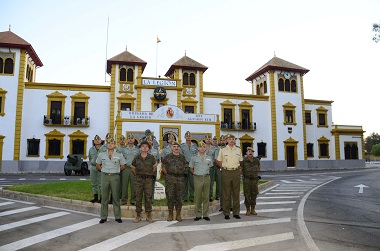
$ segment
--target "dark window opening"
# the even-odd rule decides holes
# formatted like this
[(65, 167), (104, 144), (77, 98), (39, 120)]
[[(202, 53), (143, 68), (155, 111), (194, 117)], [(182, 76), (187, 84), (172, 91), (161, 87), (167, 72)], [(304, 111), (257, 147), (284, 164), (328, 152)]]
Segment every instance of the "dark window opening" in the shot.
[(290, 82), (287, 78), (287, 80), (285, 80), (285, 91), (290, 92)]
[(72, 154), (84, 154), (84, 140), (76, 139), (78, 140), (73, 140), (72, 143)]
[(257, 95), (260, 95), (260, 86), (258, 85), (257, 84), (256, 89)]
[(291, 110), (285, 110), (285, 122), (288, 123), (293, 123), (294, 119), (293, 118), (293, 111)]
[(228, 108), (225, 108), (224, 111), (224, 123), (228, 129), (232, 129), (232, 109)]
[(74, 124), (84, 124), (85, 120), (85, 103), (83, 102), (75, 102), (74, 105)]
[(354, 143), (346, 143), (345, 146), (344, 150), (345, 152), (345, 159), (358, 159), (358, 148), (356, 142), (352, 142)]
[(61, 124), (61, 120), (62, 102), (60, 101), (51, 101), (51, 105), (50, 118), (52, 120), (52, 124)]
[(250, 110), (243, 109), (242, 112), (242, 129), (251, 129), (251, 125), (250, 116), (249, 117), (250, 113)]
[(188, 73), (184, 73), (183, 76), (183, 85), (189, 85)]
[(195, 75), (196, 74), (192, 73), (190, 75), (190, 85), (195, 86)]
[(5, 72), (3, 70), (4, 65), (4, 61), (1, 57), (0, 59), (0, 73), (1, 73)]
[(188, 113), (194, 113), (194, 106), (185, 106), (185, 111), (183, 112)]
[(124, 111), (131, 111), (131, 103), (121, 103), (121, 110)]
[(56, 139), (50, 139), (52, 140), (48, 140), (48, 155), (51, 156), (60, 156), (61, 151), (60, 147), (61, 141)]
[(326, 118), (325, 114), (321, 113), (319, 115), (318, 113), (319, 119), (319, 125), (323, 126), (326, 125)]
[(293, 80), (291, 82), (291, 92), (297, 92), (297, 87), (296, 82), (297, 81)]
[(5, 61), (4, 73), (7, 74), (13, 74), (13, 59), (9, 58), (8, 57)]
[(279, 91), (284, 91), (284, 83), (283, 79), (280, 79), (278, 83), (278, 87)]
[(39, 156), (39, 151), (40, 139), (28, 139), (27, 142), (27, 155), (30, 156)]
[(121, 81), (126, 81), (126, 69), (125, 68), (121, 68), (120, 70), (120, 74), (119, 79)]
[(262, 157), (266, 156), (266, 143), (262, 142), (258, 143), (257, 144), (257, 156)]
[(132, 82), (133, 80), (133, 70), (132, 69), (128, 69), (127, 74), (127, 81)]
[(314, 144), (312, 143), (307, 143), (307, 157), (314, 157), (314, 151), (313, 147), (314, 149)]
[(305, 112), (305, 123), (307, 124), (311, 124), (312, 123), (311, 120), (311, 113), (309, 112)]
[(267, 84), (265, 80), (264, 83), (264, 93), (267, 93)]
[(323, 157), (328, 157), (329, 155), (328, 148), (328, 144), (324, 143), (321, 143), (320, 146), (320, 156)]
[(2, 106), (2, 97), (0, 97), (0, 113), (3, 113)]

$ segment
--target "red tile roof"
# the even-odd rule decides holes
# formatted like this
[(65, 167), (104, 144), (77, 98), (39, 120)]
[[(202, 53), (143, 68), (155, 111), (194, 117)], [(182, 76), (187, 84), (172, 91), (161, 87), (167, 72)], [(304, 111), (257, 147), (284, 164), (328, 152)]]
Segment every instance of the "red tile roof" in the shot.
[(141, 65), (142, 67), (142, 72), (143, 72), (146, 66), (147, 62), (139, 58), (126, 50), (126, 51), (123, 52), (107, 60), (107, 73), (110, 74), (111, 74), (111, 68), (112, 64), (126, 64)]
[(21, 48), (26, 49), (27, 52), (31, 57), (36, 64), (36, 65), (40, 67), (44, 65), (34, 50), (30, 43), (29, 43), (17, 35), (10, 31), (6, 31), (4, 32), (0, 32), (0, 46), (2, 47), (15, 48)]
[(303, 73), (307, 73), (309, 70), (305, 68), (289, 62), (277, 57), (274, 57), (253, 73), (248, 77), (247, 76), (246, 81), (251, 81), (262, 74), (268, 71), (269, 70), (285, 70), (299, 72)]
[(195, 70), (201, 70), (204, 72), (209, 68), (185, 55), (171, 66), (165, 75), (167, 77), (168, 77), (173, 73), (175, 69), (180, 67), (183, 68)]

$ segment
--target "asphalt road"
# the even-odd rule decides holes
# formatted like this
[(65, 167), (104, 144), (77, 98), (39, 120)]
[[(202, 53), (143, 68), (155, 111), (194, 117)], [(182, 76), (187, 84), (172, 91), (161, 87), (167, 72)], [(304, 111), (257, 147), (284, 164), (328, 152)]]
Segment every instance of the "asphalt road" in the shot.
[[(261, 176), (265, 179), (273, 179), (276, 185), (259, 195), (257, 207), (258, 216), (245, 216), (245, 206), (241, 205), (241, 220), (233, 219), (227, 220), (219, 213), (212, 215), (210, 223), (203, 220), (198, 222), (188, 219), (181, 222), (157, 221), (151, 225), (144, 221), (135, 225), (131, 219), (123, 219), (123, 224), (118, 224), (111, 218), (104, 224), (98, 224), (99, 216), (55, 208), (46, 207), (0, 198), (0, 250), (50, 250), (54, 249), (65, 250), (235, 250), (366, 250), (380, 250), (380, 216), (379, 212), (380, 204), (380, 169), (365, 169), (364, 170), (318, 171), (263, 172)], [(88, 179), (90, 176), (69, 176), (50, 174), (19, 174), (15, 175), (0, 175), (0, 187), (16, 183), (37, 183), (58, 181), (62, 179), (71, 180)], [(356, 186), (361, 184), (366, 185), (360, 193), (361, 188)]]

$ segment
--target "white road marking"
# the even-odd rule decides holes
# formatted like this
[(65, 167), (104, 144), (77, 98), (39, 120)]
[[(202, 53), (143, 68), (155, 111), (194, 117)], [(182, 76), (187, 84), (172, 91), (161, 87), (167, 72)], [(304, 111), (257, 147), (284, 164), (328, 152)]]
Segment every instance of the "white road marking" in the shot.
[(19, 209), (11, 210), (0, 213), (0, 217), (5, 216), (7, 216), (13, 214), (24, 212), (32, 210), (39, 209), (40, 207), (33, 206), (31, 207), (21, 208)]
[(32, 205), (30, 204), (34, 204), (36, 203), (22, 201), (10, 199), (4, 198), (0, 198), (3, 200), (4, 200), (20, 203), (27, 204)]
[(312, 188), (310, 187), (314, 187), (317, 185), (307, 184), (281, 184), (280, 187), (308, 187)]
[(297, 202), (295, 201), (279, 201), (277, 202), (257, 202), (256, 206), (257, 205), (268, 205), (283, 204), (292, 204)]
[(58, 180), (66, 180), (66, 178), (61, 178)]
[(303, 239), (307, 246), (309, 251), (319, 251), (319, 249), (312, 238), (307, 228), (306, 223), (305, 223), (303, 214), (304, 208), (305, 203), (309, 195), (314, 191), (320, 187), (329, 183), (335, 180), (334, 178), (334, 180), (330, 180), (314, 188), (307, 193), (302, 199), (298, 207), (297, 214), (298, 221), (297, 219), (297, 221), (300, 234), (301, 238)]
[(307, 189), (278, 189), (278, 188), (275, 190), (271, 190), (274, 192), (285, 192), (283, 191), (288, 192), (304, 192), (309, 190)]
[(209, 250), (216, 250), (220, 251), (227, 250), (232, 250), (252, 247), (255, 246), (263, 245), (271, 243), (283, 241), (290, 240), (294, 239), (294, 236), (292, 232), (288, 232), (288, 233), (279, 234), (253, 238), (241, 240), (233, 241), (218, 243), (202, 245), (196, 246), (188, 251)]
[(157, 229), (156, 233), (184, 232), (197, 231), (205, 231), (217, 229), (222, 229), (237, 228), (254, 226), (271, 224), (282, 223), (290, 222), (292, 218), (276, 218), (278, 219), (259, 220), (253, 221), (239, 222), (227, 223), (229, 224), (224, 223), (216, 224), (198, 225), (169, 227), (162, 229)]
[(37, 235), (11, 243), (0, 247), (0, 251), (4, 250), (18, 250), (38, 243), (58, 237), (67, 234), (98, 224), (99, 220), (98, 217), (97, 219), (93, 219), (75, 224), (65, 227), (61, 228)]
[[(291, 211), (294, 209), (292, 208), (280, 208), (276, 209), (266, 209), (254, 210), (258, 213), (265, 213), (278, 212), (282, 212)], [(246, 212), (246, 210), (242, 210), (241, 212), (240, 210), (240, 214), (245, 214)]]
[(21, 180), (26, 180), (26, 178), (19, 178), (18, 180), (23, 181)]
[(86, 178), (80, 178), (80, 180), (86, 180)]
[(42, 221), (59, 217), (70, 214), (71, 213), (65, 212), (57, 212), (59, 213), (54, 213), (46, 215), (28, 219), (16, 222), (13, 222), (8, 224), (0, 225), (0, 232), (3, 231), (18, 227), (27, 225), (38, 222)]
[(177, 221), (168, 222), (164, 221), (158, 221), (153, 223), (126, 233), (104, 241), (88, 247), (81, 250), (82, 251), (86, 250), (91, 251), (99, 250), (100, 251), (112, 250), (120, 247), (145, 236), (152, 233), (159, 232), (164, 228), (173, 224), (177, 223)]
[(0, 181), (7, 180), (4, 178), (0, 178)]
[(2, 202), (1, 204), (0, 202), (0, 206), (11, 205), (9, 204), (13, 204), (16, 202)]
[(298, 194), (302, 194), (305, 192), (278, 192), (274, 193), (270, 192), (266, 192), (268, 193), (265, 193), (265, 195), (287, 195)]
[(38, 180), (46, 180), (46, 178), (41, 178)]
[(271, 197), (269, 196), (267, 197), (257, 197), (257, 199), (285, 199), (294, 198), (298, 198), (301, 196), (275, 196)]

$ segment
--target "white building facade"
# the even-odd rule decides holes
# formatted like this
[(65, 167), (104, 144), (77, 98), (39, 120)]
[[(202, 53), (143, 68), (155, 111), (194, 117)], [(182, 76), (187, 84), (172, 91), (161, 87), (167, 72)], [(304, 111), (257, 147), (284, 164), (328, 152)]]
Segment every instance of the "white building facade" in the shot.
[(192, 139), (196, 144), (203, 139), (208, 132), (217, 137), (230, 133), (236, 137), (236, 143), (244, 151), (249, 146), (254, 148), (256, 156), (260, 154), (263, 170), (338, 168), (364, 167), (364, 132), (361, 126), (339, 125), (332, 125), (332, 101), (304, 99), (303, 77), (309, 70), (276, 57), (270, 60), (246, 79), (252, 86), (252, 93), (244, 94), (209, 92), (203, 90), (203, 76), (208, 68), (186, 55), (170, 66), (164, 78), (155, 78), (142, 76), (147, 63), (126, 50), (107, 61), (107, 72), (112, 77), (108, 86), (55, 83), (36, 83), (36, 72), (43, 64), (31, 45), (23, 39), (10, 31), (0, 32), (0, 172), (62, 172), (67, 154), (82, 154), (85, 160), (95, 134), (103, 138), (109, 132), (118, 137), (133, 132), (137, 144), (145, 134), (145, 130), (149, 129), (156, 137), (161, 149), (166, 146), (167, 133), (174, 134), (178, 142), (182, 142), (187, 131), (192, 132)]

